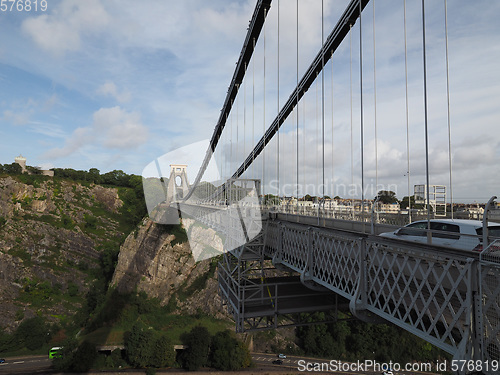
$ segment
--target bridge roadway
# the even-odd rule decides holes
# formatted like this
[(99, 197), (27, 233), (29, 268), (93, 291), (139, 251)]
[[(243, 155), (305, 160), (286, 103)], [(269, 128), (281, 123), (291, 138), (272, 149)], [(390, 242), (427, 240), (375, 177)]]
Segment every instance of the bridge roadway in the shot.
[[(458, 359), (500, 360), (500, 256), (494, 255), (498, 261), (482, 261), (480, 253), (384, 238), (370, 234), (370, 223), (270, 212), (262, 213), (261, 236), (243, 245), (246, 233), (240, 231), (233, 240), (231, 235), (258, 215), (255, 209), (240, 207), (229, 213), (217, 206), (189, 205), (183, 204), (181, 209), (223, 233), (226, 243), (241, 243), (225, 255), (236, 259), (222, 264), (219, 279), (221, 295), (235, 318), (238, 330), (242, 331), (257, 328), (244, 325), (261, 313), (261, 321), (279, 317), (277, 288), (270, 293), (270, 287), (244, 271), (235, 271), (238, 267), (247, 268), (250, 261), (261, 262), (263, 258), (270, 259), (276, 268), (292, 270), (300, 274), (300, 281), (310, 289), (311, 299), (333, 292), (349, 302), (349, 308), (357, 318), (374, 322), (384, 320), (400, 326), (453, 355)], [(306, 301), (301, 290), (295, 304), (297, 312), (307, 311)], [(375, 233), (394, 230), (395, 226), (375, 225)], [(258, 299), (269, 307), (259, 312), (255, 305)], [(324, 297), (324, 306), (316, 305), (317, 309), (333, 307)], [(289, 300), (289, 312), (294, 309)]]

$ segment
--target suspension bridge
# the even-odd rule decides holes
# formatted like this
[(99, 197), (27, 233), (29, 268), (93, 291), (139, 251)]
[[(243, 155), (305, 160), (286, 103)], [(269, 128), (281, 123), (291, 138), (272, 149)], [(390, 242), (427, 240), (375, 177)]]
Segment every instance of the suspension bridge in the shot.
[[(193, 183), (187, 187), (187, 179), (181, 175), (177, 193), (171, 193), (168, 204), (217, 231), (224, 242), (224, 257), (218, 268), (219, 292), (228, 311), (233, 315), (238, 332), (302, 324), (299, 313), (325, 311), (330, 322), (337, 319), (336, 311), (342, 309), (367, 322), (390, 322), (416, 335), (462, 360), (500, 361), (500, 246), (487, 233), (488, 204), (484, 213), (484, 251), (476, 252), (438, 246), (431, 241), (437, 234), (426, 228), (427, 243), (414, 243), (377, 236), (420, 218), (428, 220), (438, 215), (454, 218), (454, 173), (450, 84), (449, 24), (447, 2), (386, 2), (363, 0), (346, 1), (336, 12), (339, 2), (317, 1), (316, 33), (301, 24), (313, 13), (300, 1), (258, 0), (209, 146)], [(408, 208), (395, 214), (383, 214), (373, 198), (381, 190), (390, 191), (402, 186), (408, 198)], [(400, 148), (388, 153), (385, 137), (392, 137)], [(217, 179), (206, 177), (212, 163), (218, 168)], [(446, 170), (436, 172), (436, 158)]]

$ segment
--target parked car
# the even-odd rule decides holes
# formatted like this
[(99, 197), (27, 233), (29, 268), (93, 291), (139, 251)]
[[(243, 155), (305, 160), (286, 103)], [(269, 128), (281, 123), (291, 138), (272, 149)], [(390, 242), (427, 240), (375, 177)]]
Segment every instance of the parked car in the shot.
[(278, 358), (282, 359), (286, 359), (287, 358), (285, 354), (280, 353), (279, 355), (278, 353)]
[(272, 361), (272, 364), (280, 365), (284, 363), (283, 362), (281, 359), (276, 360)]
[(0, 363), (5, 363), (5, 359), (1, 358), (0, 359)]
[[(429, 221), (432, 235), (432, 244), (442, 246), (466, 250), (473, 250), (480, 244), (482, 233), (483, 221), (475, 220), (453, 219), (433, 219)], [(412, 242), (427, 243), (427, 230), (428, 224), (427, 220), (421, 220), (409, 224), (395, 231), (391, 232), (381, 233), (380, 237), (399, 239)], [(500, 223), (488, 222), (489, 236), (495, 236), (500, 235)]]
[[(494, 226), (490, 226), (489, 224), (488, 229), (488, 235), (489, 237), (493, 237), (500, 238), (500, 227)], [(483, 228), (481, 228), (477, 230), (477, 231), (479, 235), (479, 244), (474, 248), (474, 252), (475, 251), (481, 252), (483, 249), (483, 237), (482, 239), (483, 232)], [(490, 248), (490, 250), (499, 251), (500, 249), (500, 241), (495, 242), (491, 241), (489, 244)]]

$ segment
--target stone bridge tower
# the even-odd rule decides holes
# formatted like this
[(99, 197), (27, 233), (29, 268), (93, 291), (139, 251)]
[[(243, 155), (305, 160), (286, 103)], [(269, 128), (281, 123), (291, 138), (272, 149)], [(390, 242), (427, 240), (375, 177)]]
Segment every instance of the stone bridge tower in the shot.
[(183, 198), (188, 194), (189, 190), (189, 186), (187, 174), (186, 170), (188, 165), (178, 164), (170, 164), (171, 170), (169, 179), (168, 183), (167, 196), (167, 202), (177, 201)]

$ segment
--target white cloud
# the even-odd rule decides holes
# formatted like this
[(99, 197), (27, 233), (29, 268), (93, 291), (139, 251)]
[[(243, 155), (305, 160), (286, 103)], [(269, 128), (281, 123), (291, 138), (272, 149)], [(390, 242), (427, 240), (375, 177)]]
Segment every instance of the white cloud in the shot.
[(70, 138), (66, 140), (64, 147), (60, 148), (56, 148), (49, 150), (42, 155), (42, 159), (55, 159), (65, 157), (70, 155), (77, 151), (85, 145), (91, 143), (95, 138), (91, 128), (85, 127), (87, 128), (78, 128), (75, 130)]
[(29, 122), (30, 116), (30, 112), (15, 112), (11, 110), (6, 110), (3, 112), (3, 116), (2, 120), (6, 122), (10, 123), (14, 125), (23, 125)]
[(22, 29), (27, 35), (31, 36), (37, 45), (41, 48), (57, 55), (61, 55), (68, 51), (77, 51), (80, 47), (82, 34), (96, 32), (102, 29), (108, 22), (108, 15), (99, 0), (88, 0), (79, 2), (75, 2), (70, 0), (65, 0), (50, 14), (44, 14), (37, 17), (25, 19), (22, 24)]
[(102, 85), (97, 89), (97, 93), (102, 95), (105, 96), (110, 96), (117, 100), (118, 102), (122, 103), (130, 101), (131, 97), (131, 95), (129, 91), (119, 91), (116, 85), (111, 81), (108, 81)]
[(134, 112), (128, 113), (118, 106), (110, 108), (102, 108), (93, 114), (93, 129), (102, 140), (103, 145), (108, 148), (123, 149), (134, 148), (146, 142), (148, 137), (148, 130), (141, 122), (139, 113)]
[(133, 149), (145, 143), (148, 139), (148, 129), (141, 122), (140, 115), (135, 112), (127, 112), (118, 106), (110, 108), (101, 108), (93, 114), (93, 122), (91, 126), (76, 129), (70, 137), (66, 141), (64, 147), (51, 149), (42, 156), (43, 158), (54, 159), (68, 156), (87, 146), (101, 146), (108, 149)]

